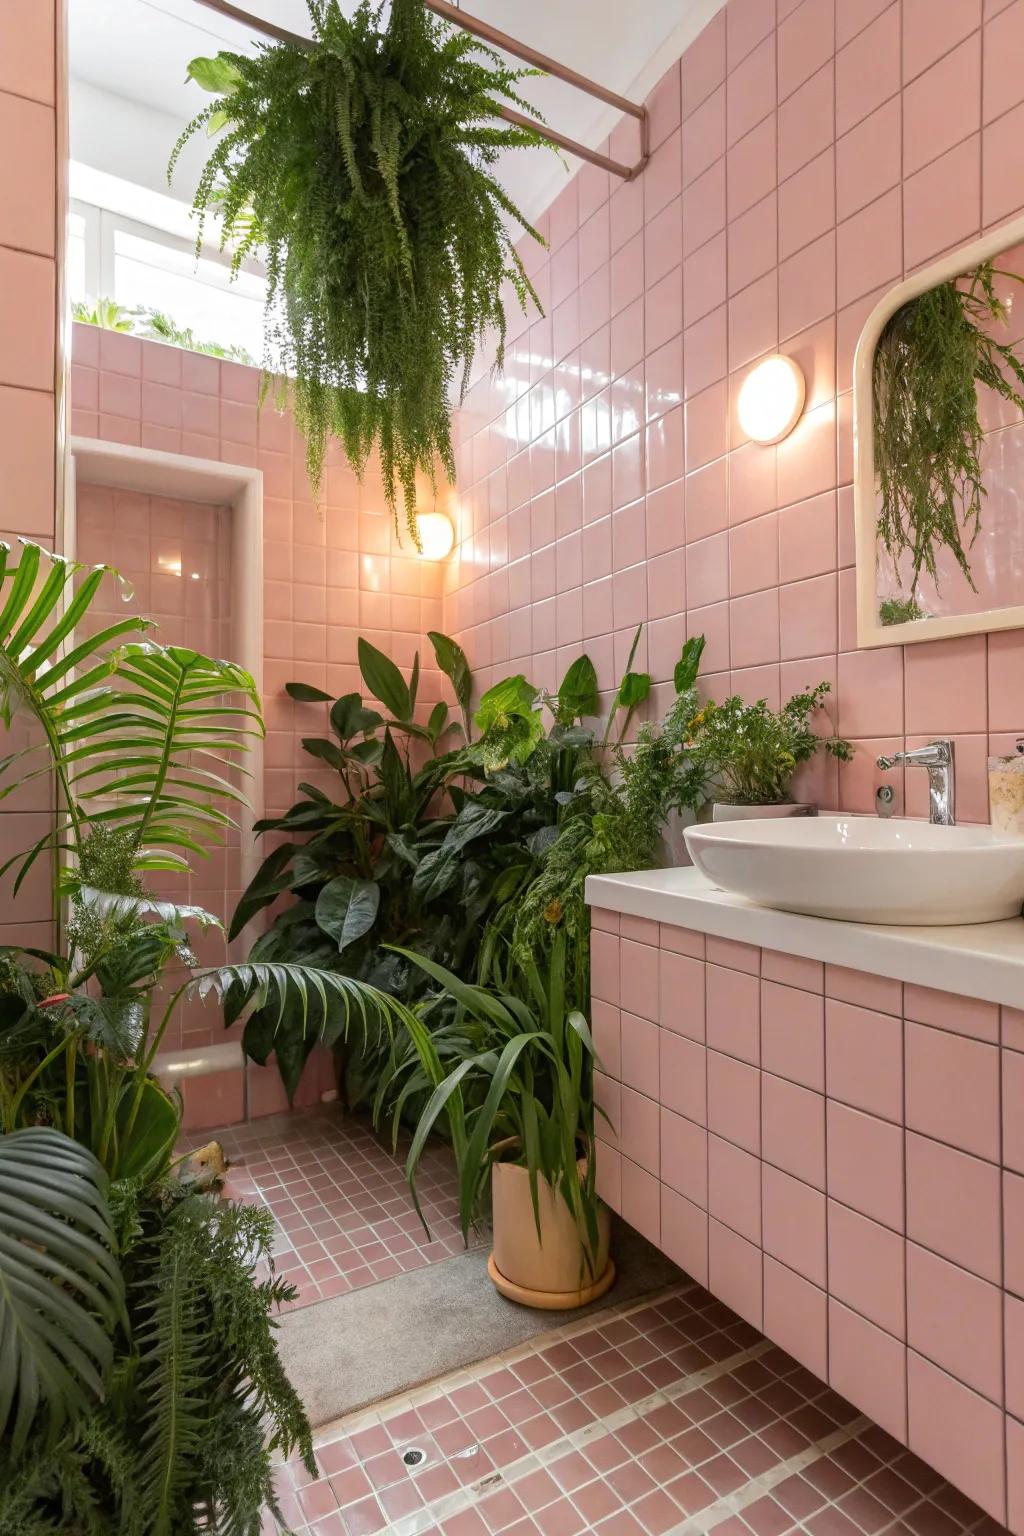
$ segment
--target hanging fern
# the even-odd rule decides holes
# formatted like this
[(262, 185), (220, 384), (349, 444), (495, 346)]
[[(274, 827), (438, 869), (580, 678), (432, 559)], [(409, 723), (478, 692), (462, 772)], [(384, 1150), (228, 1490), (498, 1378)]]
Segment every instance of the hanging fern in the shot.
[(1024, 365), (1012, 344), (998, 340), (989, 327), (1008, 323), (1009, 305), (995, 291), (997, 275), (1024, 281), (1015, 274), (997, 272), (989, 260), (963, 278), (934, 286), (896, 311), (881, 334), (874, 357), (874, 451), (881, 501), (877, 527), (884, 548), (895, 564), (907, 551), (911, 555), (910, 600), (912, 604), (922, 570), (938, 581), (936, 550), (948, 547), (972, 590), (976, 590), (967, 552), (979, 532), (984, 487), (979, 457), (984, 434), (979, 412), (977, 386), (985, 386), (1024, 412)]
[(393, 0), (385, 26), (382, 6), (365, 1), (347, 18), (336, 0), (307, 0), (313, 28), (312, 46), (264, 45), (254, 58), (231, 54), (192, 61), (190, 76), (218, 96), (187, 127), (172, 155), (171, 173), (184, 142), (199, 131), (223, 131), (201, 177), (194, 201), (200, 227), (211, 210), (221, 215), (236, 267), (256, 252), (266, 256), (268, 283), (265, 365), (291, 374), (295, 418), (306, 439), (309, 476), (318, 492), (329, 434), (337, 435), (358, 472), (377, 445), (388, 504), (395, 511), (399, 487), (414, 542), (417, 473), (434, 483), (437, 462), (454, 479), (450, 418), (452, 400), (464, 393), (477, 343), (489, 327), (498, 333), (497, 366), (501, 367), (506, 326), (502, 287), (508, 282), (523, 307), (538, 300), (513, 242), (514, 224), (540, 239), (493, 176), (500, 152), (542, 143), (535, 131), (495, 121), (503, 103), (524, 107), (516, 86), (531, 71), (509, 68), (496, 53), (429, 17), (420, 0)]

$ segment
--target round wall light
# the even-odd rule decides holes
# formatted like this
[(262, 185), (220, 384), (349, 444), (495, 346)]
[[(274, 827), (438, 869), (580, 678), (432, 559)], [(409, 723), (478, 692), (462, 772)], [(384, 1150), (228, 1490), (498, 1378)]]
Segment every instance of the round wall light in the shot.
[(760, 444), (773, 444), (782, 440), (793, 430), (802, 412), (805, 398), (805, 379), (799, 366), (792, 358), (777, 353), (763, 360), (752, 369), (740, 388), (737, 405), (740, 426), (747, 437)]
[(447, 515), (441, 512), (434, 511), (417, 514), (416, 521), (421, 546), (420, 558), (433, 561), (439, 561), (445, 559), (451, 551), (455, 541), (455, 530), (452, 522)]

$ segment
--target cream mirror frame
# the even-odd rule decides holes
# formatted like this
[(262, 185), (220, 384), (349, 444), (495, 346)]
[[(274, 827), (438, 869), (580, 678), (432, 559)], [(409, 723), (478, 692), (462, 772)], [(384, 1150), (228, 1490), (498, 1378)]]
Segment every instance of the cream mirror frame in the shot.
[(959, 247), (890, 289), (872, 310), (858, 340), (854, 362), (853, 428), (854, 434), (854, 503), (856, 572), (857, 640), (860, 649), (928, 641), (947, 637), (1024, 627), (1024, 603), (980, 611), (943, 614), (886, 625), (880, 621), (877, 564), (878, 519), (874, 443), (874, 411), (873, 382), (875, 349), (890, 318), (904, 305), (932, 288), (968, 272), (1005, 251), (1024, 244), (1024, 217), (1018, 217), (970, 244)]

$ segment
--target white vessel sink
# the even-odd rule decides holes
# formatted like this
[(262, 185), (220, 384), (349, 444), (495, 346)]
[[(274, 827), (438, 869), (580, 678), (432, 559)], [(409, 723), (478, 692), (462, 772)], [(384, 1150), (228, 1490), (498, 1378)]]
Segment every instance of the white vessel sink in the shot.
[(1024, 894), (1024, 839), (1006, 838), (983, 826), (937, 826), (914, 820), (825, 815), (815, 818), (768, 819), (690, 827), (684, 835), (693, 862), (716, 886), (742, 895), (767, 907), (854, 922), (908, 925), (953, 925), (997, 921), (1020, 915)]

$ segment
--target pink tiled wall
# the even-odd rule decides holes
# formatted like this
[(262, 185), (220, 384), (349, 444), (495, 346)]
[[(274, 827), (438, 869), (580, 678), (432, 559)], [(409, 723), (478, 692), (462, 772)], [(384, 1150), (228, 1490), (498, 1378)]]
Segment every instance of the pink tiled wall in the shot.
[[(684, 638), (704, 632), (708, 691), (779, 699), (824, 677), (837, 689), (839, 729), (858, 746), (848, 767), (820, 760), (797, 787), (826, 806), (872, 810), (876, 754), (941, 733), (956, 738), (962, 819), (987, 820), (984, 758), (1024, 729), (1024, 632), (859, 652), (855, 642), (852, 519), (851, 363), (858, 331), (878, 296), (907, 272), (1024, 209), (1024, 0), (729, 0), (649, 98), (654, 156), (639, 180), (626, 185), (588, 166), (568, 182), (541, 222), (550, 249), (524, 247), (547, 317), (514, 324), (503, 380), (481, 372), (459, 420), (460, 543), (446, 585), (446, 619), (484, 676), (522, 669), (549, 687), (582, 646), (594, 657), (603, 689), (615, 686), (636, 624), (647, 624), (642, 655), (659, 685), (658, 712)], [(734, 411), (737, 390), (753, 361), (779, 348), (798, 359), (808, 379), (807, 414), (778, 448), (745, 442)], [(925, 812), (923, 775), (907, 777), (907, 812)], [(633, 153), (632, 125), (611, 137), (622, 159)], [(903, 809), (903, 775), (891, 776)]]
[(609, 1204), (702, 1283), (1017, 1533), (1024, 1531), (1024, 1112), (1024, 1013), (598, 909), (593, 915), (593, 1029), (600, 1060), (597, 1095), (612, 1124), (599, 1120), (598, 1185)]
[[(58, 133), (58, 32), (64, 23), (61, 0), (7, 0), (0, 17), (0, 208), (0, 538), (16, 547), (17, 536), (26, 535), (52, 547), (55, 529), (55, 469), (60, 363), (58, 355), (57, 294), (56, 146)], [(15, 900), (9, 876), (0, 881), (0, 944), (49, 945), (51, 906), (47, 869), (41, 860)], [(0, 862), (43, 836), (50, 802), (47, 781), (39, 780), (0, 803)], [(18, 728), (12, 746), (28, 744)]]
[[(338, 777), (302, 752), (302, 737), (329, 733), (324, 706), (293, 703), (284, 692), (284, 683), (297, 678), (338, 694), (363, 687), (356, 660), (356, 639), (362, 633), (407, 671), (418, 649), (423, 663), (419, 695), (424, 716), (442, 693), (426, 631), (441, 627), (441, 569), (396, 540), (378, 474), (369, 468), (361, 486), (336, 449), (328, 459), (321, 508), (315, 508), (304, 469), (305, 449), (289, 416), (257, 405), (259, 370), (112, 332), (74, 326), (71, 393), (73, 434), (261, 468), (264, 494), (264, 703), (267, 726), (264, 788), (268, 815), (293, 803), (301, 779), (338, 794)], [(217, 510), (84, 487), (84, 557), (125, 565), (136, 590), (131, 606), (161, 621), (157, 639), (180, 639), (181, 609), (194, 596), (191, 567), (211, 568), (202, 538)], [(191, 1125), (224, 1123), (242, 1112), (238, 1083), (224, 1075), (194, 1080), (187, 1088)], [(230, 849), (199, 865), (190, 895), (224, 917), (231, 917), (234, 884)], [(226, 1038), (216, 1005), (195, 1003), (182, 1010), (177, 1033), (166, 1048), (194, 1048)], [(276, 1074), (249, 1066), (248, 1113), (271, 1113), (284, 1103)], [(228, 572), (218, 568), (214, 579), (194, 585), (211, 605), (200, 617), (222, 628), (231, 594)], [(300, 1102), (316, 1096), (330, 1076), (310, 1068), (300, 1090)], [(198, 944), (204, 962), (223, 954), (221, 941), (210, 934)], [(160, 565), (181, 558), (183, 575), (175, 577)]]

